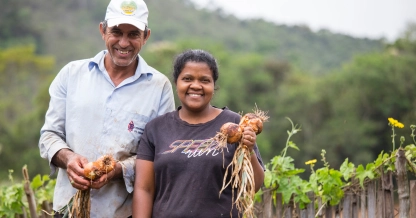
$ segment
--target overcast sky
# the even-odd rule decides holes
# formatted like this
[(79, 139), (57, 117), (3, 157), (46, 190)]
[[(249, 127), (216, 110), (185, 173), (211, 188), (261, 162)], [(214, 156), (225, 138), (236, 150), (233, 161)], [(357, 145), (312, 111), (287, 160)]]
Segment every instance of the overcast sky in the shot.
[(240, 18), (260, 18), (280, 24), (293, 25), (299, 25), (303, 24), (308, 26), (314, 31), (325, 28), (335, 33), (345, 34), (357, 37), (366, 37), (376, 39), (383, 37), (390, 41), (395, 40), (405, 29), (408, 22), (416, 23), (416, 0), (193, 0), (198, 6), (211, 8), (220, 7), (226, 12), (234, 15)]

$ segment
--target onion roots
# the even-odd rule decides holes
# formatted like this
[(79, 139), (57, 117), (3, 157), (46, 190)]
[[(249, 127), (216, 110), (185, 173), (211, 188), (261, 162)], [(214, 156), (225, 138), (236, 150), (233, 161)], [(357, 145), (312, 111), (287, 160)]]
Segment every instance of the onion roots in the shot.
[[(91, 207), (90, 198), (90, 189), (86, 190), (78, 190), (75, 195), (71, 199), (70, 204), (67, 205), (70, 208), (67, 212), (69, 218), (90, 218), (90, 205)], [(87, 163), (84, 167), (84, 176), (92, 181), (97, 179), (102, 176), (114, 170), (117, 161), (110, 155), (103, 155), (95, 161)]]
[[(222, 191), (226, 189), (231, 184), (233, 199), (233, 206), (235, 205), (238, 211), (245, 217), (254, 217), (254, 208), (255, 186), (254, 173), (251, 161), (251, 156), (249, 148), (242, 143), (242, 132), (244, 128), (248, 126), (251, 127), (256, 134), (260, 134), (263, 129), (263, 123), (267, 121), (269, 118), (266, 113), (257, 109), (257, 106), (253, 113), (248, 113), (243, 116), (242, 117), (239, 124), (231, 123), (224, 123), (220, 130), (214, 138), (218, 141), (218, 149), (224, 152), (223, 149), (227, 147), (227, 143), (231, 144), (239, 142), (239, 144), (234, 154), (232, 162), (227, 166), (223, 181), (223, 185), (219, 194), (221, 195)], [(227, 176), (230, 172), (231, 176), (227, 182)]]

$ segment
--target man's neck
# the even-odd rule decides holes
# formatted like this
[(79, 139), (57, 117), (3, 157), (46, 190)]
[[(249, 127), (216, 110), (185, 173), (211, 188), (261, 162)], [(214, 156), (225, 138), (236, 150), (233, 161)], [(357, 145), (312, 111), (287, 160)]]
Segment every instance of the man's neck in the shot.
[(115, 86), (116, 87), (122, 82), (126, 79), (134, 75), (137, 67), (138, 65), (138, 61), (134, 61), (134, 62), (127, 66), (118, 66), (112, 61), (110, 56), (108, 55), (110, 54), (106, 54), (106, 56), (104, 60), (104, 65), (111, 79)]

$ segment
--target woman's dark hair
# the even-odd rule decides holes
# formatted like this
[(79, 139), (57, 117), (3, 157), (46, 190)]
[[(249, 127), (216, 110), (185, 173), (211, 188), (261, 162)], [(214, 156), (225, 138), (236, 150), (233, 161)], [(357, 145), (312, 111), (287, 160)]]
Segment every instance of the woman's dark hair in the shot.
[(208, 52), (203, 50), (198, 49), (195, 49), (191, 50), (187, 50), (177, 56), (174, 61), (173, 66), (173, 78), (176, 85), (176, 83), (178, 78), (185, 65), (189, 62), (206, 63), (209, 67), (212, 73), (212, 74), (214, 81), (214, 85), (217, 80), (219, 75), (217, 62), (213, 56)]

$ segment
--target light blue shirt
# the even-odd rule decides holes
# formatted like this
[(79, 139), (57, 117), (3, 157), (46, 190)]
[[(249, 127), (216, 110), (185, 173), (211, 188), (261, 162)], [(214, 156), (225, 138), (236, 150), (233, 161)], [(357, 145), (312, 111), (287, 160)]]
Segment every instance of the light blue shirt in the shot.
[[(50, 105), (45, 117), (45, 123), (41, 130), (39, 145), (41, 157), (49, 160), (52, 174), (58, 169), (51, 163), (52, 157), (61, 149), (66, 148), (84, 156), (90, 161), (94, 161), (99, 157), (105, 154), (110, 154), (123, 165), (123, 174), (124, 180), (111, 181), (99, 190), (91, 189), (91, 217), (127, 217), (131, 215), (131, 206), (134, 181), (134, 167), (138, 142), (143, 132), (146, 123), (159, 115), (175, 110), (173, 93), (171, 84), (167, 77), (148, 65), (142, 57), (138, 56), (139, 63), (134, 76), (126, 79), (116, 87), (110, 78), (104, 66), (104, 57), (107, 51), (102, 51), (93, 58), (71, 62), (62, 68), (52, 83), (49, 90), (50, 96)], [(53, 209), (57, 211), (66, 205), (77, 190), (70, 184), (65, 170), (59, 170), (54, 195)]]

